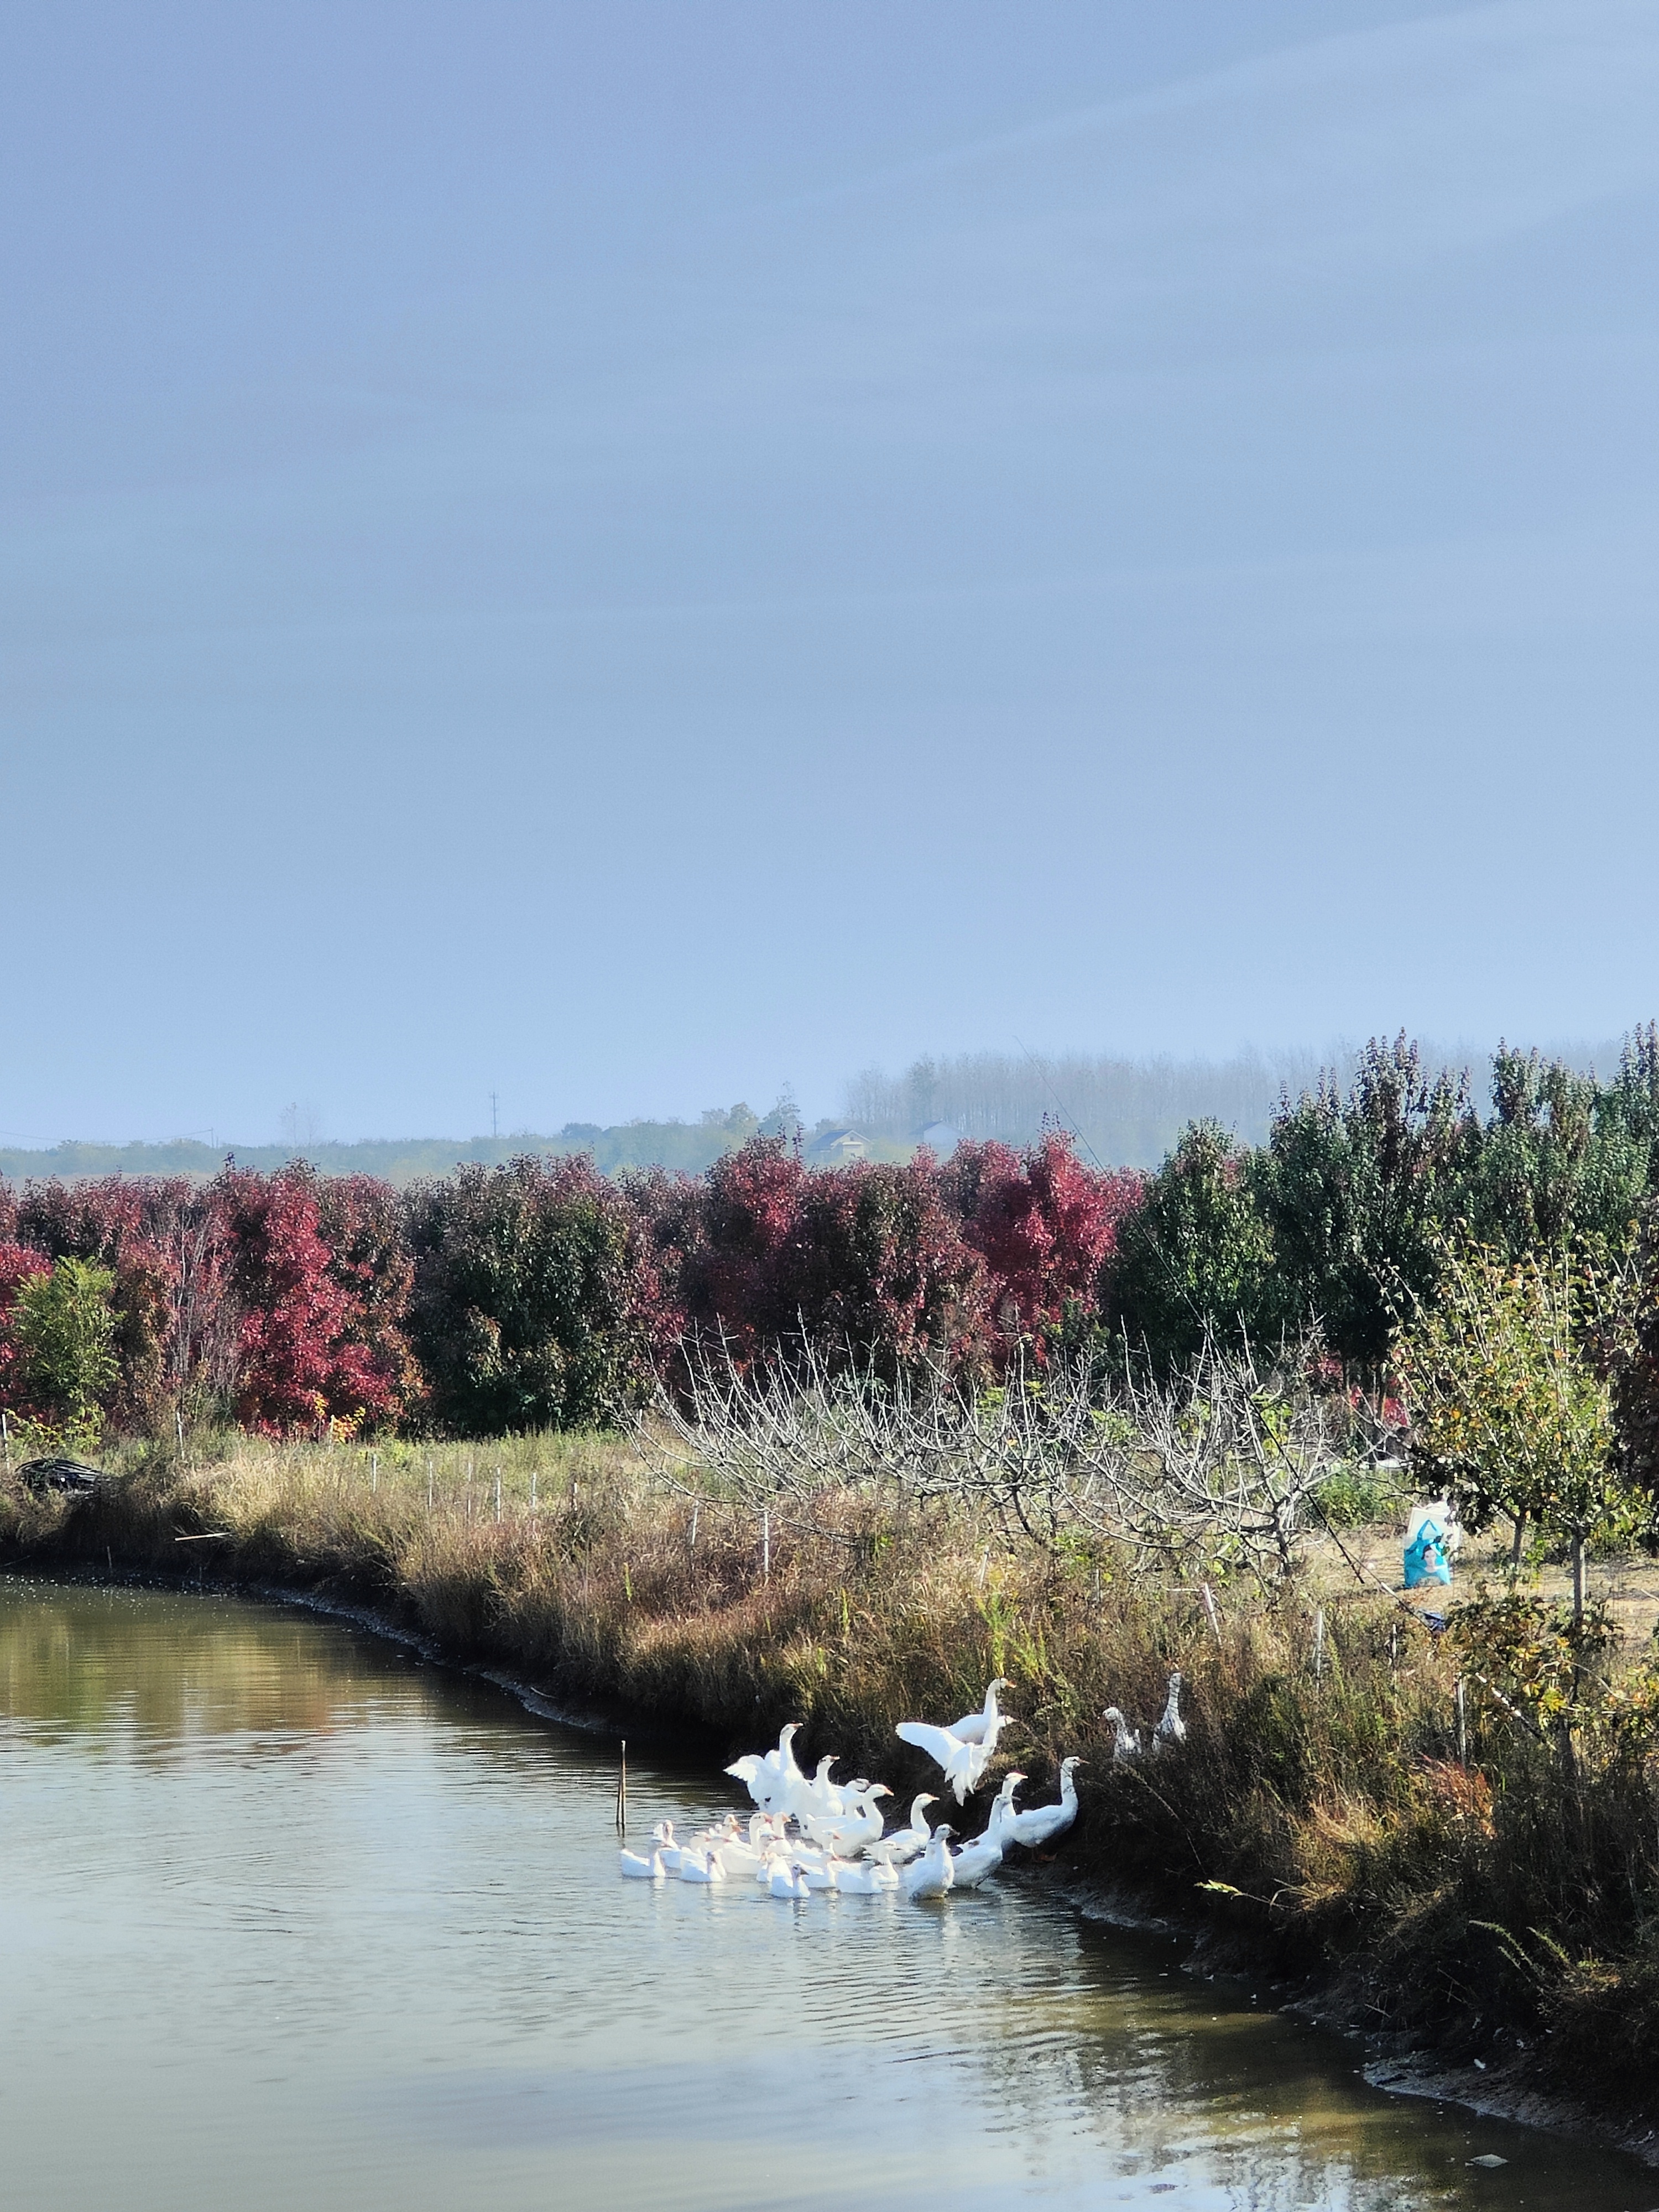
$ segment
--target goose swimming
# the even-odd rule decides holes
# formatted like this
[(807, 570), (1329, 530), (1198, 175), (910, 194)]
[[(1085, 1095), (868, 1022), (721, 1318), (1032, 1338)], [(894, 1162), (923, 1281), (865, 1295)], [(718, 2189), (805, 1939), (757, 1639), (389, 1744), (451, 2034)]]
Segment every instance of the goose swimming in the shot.
[(805, 1824), (808, 1833), (832, 1852), (849, 1856), (880, 1839), (884, 1823), (882, 1813), (874, 1802), (876, 1798), (892, 1795), (885, 1784), (866, 1785), (855, 1802), (850, 1798), (840, 1817), (828, 1820), (809, 1816)]
[(648, 1858), (623, 1849), (619, 1853), (620, 1872), (623, 1877), (659, 1881), (663, 1881), (666, 1870), (663, 1853), (659, 1850), (653, 1850)]
[(901, 1878), (898, 1869), (890, 1863), (867, 1858), (854, 1863), (836, 1863), (836, 1888), (842, 1894), (872, 1895), (899, 1887)]
[(908, 1826), (865, 1847), (865, 1856), (871, 1860), (897, 1865), (915, 1857), (926, 1850), (929, 1838), (929, 1829), (923, 1808), (938, 1801), (934, 1794), (923, 1792), (913, 1798)]
[(941, 1824), (933, 1832), (926, 1853), (902, 1871), (900, 1882), (905, 1896), (916, 1900), (944, 1895), (953, 1885), (954, 1869), (947, 1843), (952, 1831), (949, 1824)]
[(1001, 1866), (1004, 1856), (1004, 1829), (994, 1820), (983, 1833), (951, 1855), (951, 1887), (956, 1888), (976, 1888)]

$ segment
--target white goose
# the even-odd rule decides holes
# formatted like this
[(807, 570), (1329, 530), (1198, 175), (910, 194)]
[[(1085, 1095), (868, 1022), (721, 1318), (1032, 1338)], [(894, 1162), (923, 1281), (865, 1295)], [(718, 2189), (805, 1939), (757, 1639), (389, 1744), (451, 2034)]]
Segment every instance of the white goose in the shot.
[(994, 1820), (980, 1837), (968, 1843), (951, 1856), (952, 1888), (975, 1888), (999, 1869), (1004, 1858), (1004, 1831), (1001, 1824)]
[(866, 1847), (865, 1856), (869, 1859), (898, 1865), (921, 1855), (929, 1842), (929, 1829), (923, 1808), (938, 1801), (933, 1793), (921, 1793), (913, 1799), (908, 1826)]
[(1012, 1769), (1005, 1777), (997, 1796), (991, 1807), (988, 1820), (988, 1832), (1005, 1825), (1015, 1816), (1013, 1798), (1018, 1785), (1027, 1778), (1023, 1771)]
[(837, 1761), (839, 1754), (830, 1753), (821, 1759), (813, 1777), (804, 1781), (789, 1809), (805, 1824), (815, 1818), (833, 1819), (844, 1810), (847, 1790), (830, 1782), (829, 1771)]
[(659, 1881), (663, 1881), (666, 1870), (663, 1853), (659, 1850), (653, 1850), (648, 1858), (623, 1849), (619, 1853), (620, 1873), (623, 1877)]
[(682, 1850), (678, 1875), (683, 1881), (694, 1884), (712, 1884), (723, 1881), (725, 1875), (721, 1856), (716, 1850), (699, 1853)]
[(777, 1747), (763, 1759), (761, 1781), (766, 1794), (762, 1800), (762, 1810), (787, 1814), (797, 1812), (801, 1797), (811, 1788), (808, 1780), (797, 1764), (793, 1753), (793, 1740), (803, 1724), (791, 1722), (781, 1728)]
[(768, 1880), (769, 1893), (772, 1897), (802, 1901), (809, 1898), (811, 1892), (804, 1875), (799, 1868), (781, 1861), (774, 1864)]
[(765, 1778), (765, 1763), (759, 1755), (746, 1754), (725, 1768), (724, 1771), (744, 1784), (756, 1806), (768, 1810), (768, 1787)]
[(1143, 1747), (1139, 1732), (1131, 1729), (1121, 1709), (1113, 1705), (1103, 1710), (1100, 1718), (1114, 1724), (1115, 1733), (1113, 1764), (1121, 1763), (1141, 1757)]
[(884, 1818), (875, 1799), (892, 1795), (885, 1784), (866, 1785), (854, 1801), (851, 1795), (841, 1817), (825, 1821), (810, 1817), (805, 1823), (808, 1833), (834, 1853), (849, 1857), (881, 1838)]
[(941, 1824), (933, 1832), (925, 1855), (902, 1871), (901, 1886), (905, 1895), (914, 1900), (942, 1896), (953, 1886), (954, 1869), (947, 1843), (952, 1831), (949, 1824)]
[(1016, 1813), (1011, 1809), (1000, 1828), (1005, 1843), (1015, 1841), (1030, 1849), (1042, 1848), (1071, 1826), (1077, 1817), (1079, 1801), (1074, 1780), (1075, 1768), (1083, 1762), (1076, 1755), (1062, 1760), (1060, 1770), (1060, 1798), (1058, 1803)]
[(963, 1742), (975, 1743), (988, 1742), (994, 1750), (997, 1736), (1009, 1717), (1000, 1713), (997, 1702), (997, 1693), (1000, 1689), (1013, 1686), (1007, 1678), (994, 1678), (987, 1690), (982, 1709), (970, 1713), (951, 1724), (950, 1733)]
[(948, 1729), (922, 1722), (908, 1721), (898, 1723), (895, 1731), (900, 1740), (926, 1752), (940, 1766), (958, 1804), (963, 1804), (969, 1791), (980, 1785), (994, 1753), (984, 1742), (966, 1742)]
[(1154, 1755), (1167, 1748), (1178, 1748), (1186, 1742), (1188, 1731), (1186, 1723), (1180, 1712), (1180, 1702), (1183, 1677), (1179, 1669), (1172, 1672), (1169, 1678), (1167, 1699), (1164, 1711), (1153, 1732), (1151, 1747)]
[(867, 1858), (854, 1863), (836, 1863), (836, 1888), (842, 1894), (872, 1895), (896, 1889), (900, 1886), (901, 1876), (897, 1869), (890, 1863)]

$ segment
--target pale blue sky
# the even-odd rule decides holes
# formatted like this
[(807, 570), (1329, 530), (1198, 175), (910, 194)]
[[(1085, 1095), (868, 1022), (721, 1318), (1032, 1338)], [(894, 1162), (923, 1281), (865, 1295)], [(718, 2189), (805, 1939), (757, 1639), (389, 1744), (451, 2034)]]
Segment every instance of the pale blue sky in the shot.
[(7, 829), (0, 1138), (271, 1133), (296, 1097), (337, 1137), (489, 1126), (552, 1127), (795, 1091), (812, 1114), (860, 1065), (962, 1048), (1220, 1051), (1410, 1026), (1433, 1036), (1604, 1036), (1654, 1012), (1659, 570), (1659, 13), (1648, 0), (1512, 0), (1472, 7), (1360, 0), (530, 4), (0, 3), (0, 804)]

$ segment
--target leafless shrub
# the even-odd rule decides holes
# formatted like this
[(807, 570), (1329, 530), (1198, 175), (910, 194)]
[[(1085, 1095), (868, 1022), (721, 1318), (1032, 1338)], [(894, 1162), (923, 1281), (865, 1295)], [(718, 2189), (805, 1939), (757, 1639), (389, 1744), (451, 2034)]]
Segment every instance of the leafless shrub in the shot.
[(1326, 1408), (1307, 1380), (1312, 1347), (1302, 1347), (1264, 1373), (1249, 1349), (1235, 1353), (1208, 1344), (1187, 1373), (1168, 1384), (1134, 1376), (1104, 1394), (1085, 1363), (1036, 1374), (1018, 1368), (1001, 1388), (971, 1395), (929, 1374), (886, 1382), (865, 1370), (830, 1369), (809, 1351), (788, 1369), (740, 1370), (724, 1346), (698, 1349), (681, 1396), (662, 1393), (635, 1437), (659, 1480), (690, 1498), (771, 1513), (829, 1534), (848, 1495), (863, 1495), (896, 1514), (941, 1499), (958, 1499), (986, 1513), (1008, 1540), (1056, 1551), (1084, 1545), (1115, 1547), (1139, 1565), (1281, 1575), (1292, 1567), (1312, 1492), (1335, 1458)]

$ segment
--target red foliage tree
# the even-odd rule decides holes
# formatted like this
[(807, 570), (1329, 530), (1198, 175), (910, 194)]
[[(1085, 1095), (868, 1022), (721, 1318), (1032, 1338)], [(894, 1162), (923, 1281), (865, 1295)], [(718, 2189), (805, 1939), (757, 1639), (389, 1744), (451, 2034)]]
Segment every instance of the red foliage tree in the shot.
[(699, 1181), (659, 1175), (634, 1178), (629, 1188), (647, 1261), (640, 1283), (649, 1306), (646, 1328), (660, 1367), (671, 1370), (688, 1336), (710, 1348), (718, 1343), (739, 1367), (811, 1346), (831, 1364), (867, 1361), (885, 1375), (926, 1359), (956, 1364), (984, 1345), (983, 1268), (942, 1196), (937, 1167), (925, 1155), (906, 1167), (866, 1164), (811, 1171), (786, 1139), (758, 1135), (715, 1163)]
[(203, 1190), (184, 1179), (131, 1179), (118, 1176), (72, 1184), (52, 1181), (27, 1185), (16, 1208), (20, 1235), (53, 1260), (72, 1257), (108, 1266), (117, 1277), (113, 1298), (119, 1378), (111, 1412), (117, 1427), (130, 1430), (161, 1427), (179, 1382), (179, 1304), (189, 1276), (188, 1251), (209, 1211)]
[(415, 1276), (405, 1203), (389, 1184), (365, 1175), (320, 1177), (313, 1182), (319, 1209), (319, 1229), (329, 1249), (329, 1274), (353, 1303), (352, 1335), (368, 1352), (376, 1372), (386, 1378), (393, 1392), (391, 1402), (401, 1414), (413, 1412), (422, 1397), (422, 1382), (406, 1332)]
[(991, 1312), (1000, 1348), (1006, 1357), (1023, 1343), (1041, 1362), (1068, 1328), (1093, 1322), (1102, 1311), (1105, 1281), (1122, 1223), (1144, 1200), (1144, 1178), (1132, 1170), (1093, 1170), (1079, 1162), (1064, 1134), (1052, 1129), (1022, 1155), (995, 1141), (960, 1145), (939, 1173), (943, 1189), (962, 1222), (965, 1240), (985, 1261)]
[(945, 1201), (932, 1158), (921, 1158), (904, 1166), (860, 1163), (807, 1173), (799, 1186), (793, 1223), (769, 1273), (759, 1319), (775, 1341), (801, 1334), (834, 1363), (847, 1357), (888, 1375), (927, 1361), (954, 1369), (985, 1350), (984, 1267)]
[(342, 1279), (323, 1230), (316, 1178), (302, 1165), (269, 1176), (229, 1167), (211, 1187), (215, 1206), (229, 1241), (229, 1280), (240, 1310), (236, 1414), (244, 1425), (270, 1435), (316, 1428), (332, 1419), (354, 1424), (390, 1417), (397, 1408), (398, 1376), (368, 1339), (363, 1291)]
[(776, 1342), (781, 1323), (775, 1285), (783, 1252), (796, 1228), (805, 1172), (798, 1148), (781, 1136), (757, 1135), (712, 1164), (702, 1179), (701, 1203), (689, 1224), (692, 1234), (681, 1256), (679, 1301), (687, 1330), (702, 1340), (723, 1339), (736, 1363), (745, 1365)]

